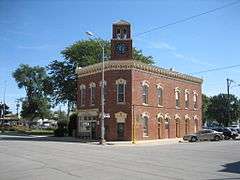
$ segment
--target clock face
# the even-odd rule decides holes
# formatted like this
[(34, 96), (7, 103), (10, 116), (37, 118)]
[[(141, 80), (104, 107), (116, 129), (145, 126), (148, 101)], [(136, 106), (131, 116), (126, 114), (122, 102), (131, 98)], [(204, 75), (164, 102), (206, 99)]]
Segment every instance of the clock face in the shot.
[(116, 50), (118, 54), (125, 54), (125, 51), (126, 53), (128, 49), (126, 44), (117, 44), (116, 46)]

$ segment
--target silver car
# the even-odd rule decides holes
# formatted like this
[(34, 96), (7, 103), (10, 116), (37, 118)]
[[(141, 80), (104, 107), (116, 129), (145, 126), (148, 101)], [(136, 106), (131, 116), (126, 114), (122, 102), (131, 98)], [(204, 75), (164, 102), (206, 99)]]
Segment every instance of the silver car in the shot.
[(191, 142), (201, 141), (210, 140), (218, 141), (223, 139), (223, 133), (208, 129), (204, 129), (206, 130), (201, 130), (196, 133), (192, 134), (185, 135), (183, 138), (183, 140)]

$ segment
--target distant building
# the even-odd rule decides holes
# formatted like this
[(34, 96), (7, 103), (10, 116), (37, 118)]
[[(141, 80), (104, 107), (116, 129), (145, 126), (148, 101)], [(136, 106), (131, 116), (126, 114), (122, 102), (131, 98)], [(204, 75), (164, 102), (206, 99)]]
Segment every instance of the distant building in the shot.
[[(105, 63), (105, 113), (110, 113), (110, 118), (105, 118), (105, 136), (106, 140), (132, 140), (133, 138), (137, 140), (160, 139), (181, 137), (188, 133), (195, 132), (201, 128), (202, 122), (201, 108), (202, 104), (202, 92), (201, 87), (202, 83), (202, 79), (177, 72), (173, 70), (169, 70), (150, 65), (132, 59), (132, 44), (130, 24), (122, 20), (113, 24), (113, 31), (111, 43), (111, 59)], [(100, 99), (101, 75), (101, 68), (102, 64), (98, 63), (77, 70), (78, 77), (77, 88), (77, 96), (78, 122), (77, 137), (84, 138), (98, 139), (100, 136), (100, 126), (99, 115), (101, 111)]]

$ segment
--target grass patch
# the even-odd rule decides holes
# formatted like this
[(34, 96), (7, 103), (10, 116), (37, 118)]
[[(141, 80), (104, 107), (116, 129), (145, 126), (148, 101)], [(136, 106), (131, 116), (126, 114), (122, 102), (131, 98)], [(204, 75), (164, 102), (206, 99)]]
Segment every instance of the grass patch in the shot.
[(54, 130), (46, 130), (36, 129), (38, 130), (33, 130), (27, 131), (25, 132), (29, 135), (53, 135), (54, 134)]

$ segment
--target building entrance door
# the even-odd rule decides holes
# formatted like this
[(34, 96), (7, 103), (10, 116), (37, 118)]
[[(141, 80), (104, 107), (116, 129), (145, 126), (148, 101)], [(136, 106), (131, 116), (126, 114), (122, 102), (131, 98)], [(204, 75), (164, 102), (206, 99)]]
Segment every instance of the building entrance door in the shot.
[(158, 123), (158, 139), (162, 139), (162, 129), (161, 131), (162, 127), (162, 124), (160, 123)]
[(176, 137), (179, 138), (180, 136), (180, 124), (178, 118), (176, 121)]
[(95, 139), (93, 140), (97, 139), (96, 130), (96, 122), (91, 122), (91, 139)]
[(117, 123), (117, 136), (118, 140), (123, 140), (124, 136), (124, 123)]
[(170, 133), (169, 120), (167, 117), (165, 120), (165, 138), (169, 138), (170, 136), (169, 135)]

